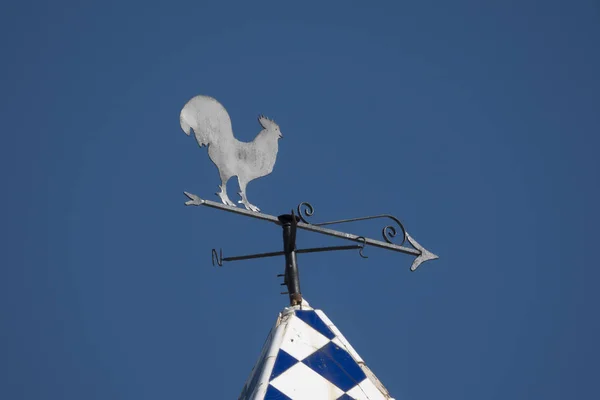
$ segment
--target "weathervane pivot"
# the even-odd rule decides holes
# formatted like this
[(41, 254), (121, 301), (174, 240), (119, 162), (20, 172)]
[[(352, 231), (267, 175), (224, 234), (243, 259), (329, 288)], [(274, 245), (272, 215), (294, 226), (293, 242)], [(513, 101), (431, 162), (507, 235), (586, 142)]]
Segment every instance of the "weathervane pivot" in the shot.
[(241, 200), (239, 202), (248, 210), (259, 212), (259, 208), (249, 202), (246, 195), (246, 188), (248, 183), (253, 180), (267, 175), (272, 172), (278, 152), (278, 141), (282, 136), (279, 126), (273, 121), (261, 115), (258, 119), (262, 129), (252, 142), (241, 142), (234, 137), (231, 120), (225, 108), (215, 99), (209, 96), (199, 95), (188, 101), (180, 112), (180, 124), (183, 131), (189, 136), (192, 130), (200, 147), (207, 146), (209, 157), (218, 169), (221, 180), (220, 190), (217, 194), (224, 205), (237, 206), (228, 198), (226, 184), (231, 177), (237, 176), (239, 184)]

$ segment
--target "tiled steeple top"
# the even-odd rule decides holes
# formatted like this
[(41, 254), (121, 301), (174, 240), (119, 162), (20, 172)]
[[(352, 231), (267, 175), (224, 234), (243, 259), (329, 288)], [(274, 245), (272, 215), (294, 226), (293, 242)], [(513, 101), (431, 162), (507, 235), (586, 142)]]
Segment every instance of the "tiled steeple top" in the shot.
[(283, 310), (268, 336), (260, 357), (245, 385), (239, 400), (319, 400), (323, 399), (342, 400), (392, 400), (388, 392), (368, 368), (360, 357), (337, 328), (321, 310), (313, 310), (305, 300), (300, 306), (288, 307)]

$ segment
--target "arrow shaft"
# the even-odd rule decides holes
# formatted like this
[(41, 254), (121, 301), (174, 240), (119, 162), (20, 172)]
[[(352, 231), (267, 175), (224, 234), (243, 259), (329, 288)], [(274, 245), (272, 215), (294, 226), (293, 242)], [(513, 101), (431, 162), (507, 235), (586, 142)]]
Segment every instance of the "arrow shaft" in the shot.
[(225, 211), (233, 213), (239, 214), (253, 218), (258, 219), (269, 221), (274, 223), (278, 225), (281, 225), (277, 217), (259, 212), (255, 212), (231, 206), (226, 205), (209, 200), (200, 199), (201, 203), (191, 205), (203, 205), (208, 207), (215, 208)]

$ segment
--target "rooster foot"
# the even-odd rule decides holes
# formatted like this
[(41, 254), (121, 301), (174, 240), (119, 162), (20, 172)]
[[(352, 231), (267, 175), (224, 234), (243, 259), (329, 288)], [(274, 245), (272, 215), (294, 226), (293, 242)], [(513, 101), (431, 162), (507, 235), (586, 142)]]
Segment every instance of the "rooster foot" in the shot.
[(228, 197), (226, 193), (219, 192), (221, 193), (216, 193), (220, 198), (223, 204), (234, 207), (237, 207), (236, 204), (231, 201)]
[(248, 200), (241, 200), (237, 202), (243, 204), (246, 209), (255, 212), (260, 212), (260, 209), (247, 201)]

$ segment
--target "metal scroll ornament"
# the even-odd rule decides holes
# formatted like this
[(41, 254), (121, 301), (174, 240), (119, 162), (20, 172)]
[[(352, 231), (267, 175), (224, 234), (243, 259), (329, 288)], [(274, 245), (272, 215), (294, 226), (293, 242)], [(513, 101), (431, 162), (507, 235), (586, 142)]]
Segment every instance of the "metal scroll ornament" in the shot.
[[(392, 215), (388, 214), (384, 214), (325, 222), (312, 224), (306, 219), (314, 215), (314, 207), (309, 203), (303, 202), (298, 205), (297, 209), (298, 215), (302, 222), (317, 227), (355, 222), (368, 220), (381, 219), (390, 219), (398, 226), (388, 225), (384, 226), (382, 230), (382, 236), (385, 242), (395, 247), (391, 248), (379, 245), (378, 247), (382, 247), (398, 251), (406, 252), (407, 248), (403, 246), (407, 240), (413, 248), (420, 253), (414, 261), (411, 267), (411, 271), (415, 271), (423, 262), (439, 258), (438, 256), (430, 252), (424, 248), (413, 238), (408, 234), (404, 226), (399, 219)], [(399, 244), (394, 244), (392, 240), (398, 233), (397, 227), (402, 235), (402, 239)]]
[[(402, 241), (398, 244), (402, 246), (405, 242), (407, 237), (406, 231), (402, 223), (397, 218), (392, 215), (386, 214), (379, 215), (354, 218), (327, 222), (314, 224), (312, 225), (321, 226), (338, 224), (368, 220), (386, 218), (393, 220), (399, 227), (402, 233)], [(298, 205), (297, 209), (299, 218), (305, 223), (311, 223), (305, 219), (307, 217), (311, 217), (314, 213), (314, 207), (309, 203), (303, 202)], [(385, 241), (393, 245), (392, 237), (393, 239), (397, 234), (396, 228), (392, 225), (385, 225), (382, 230), (382, 235)]]

